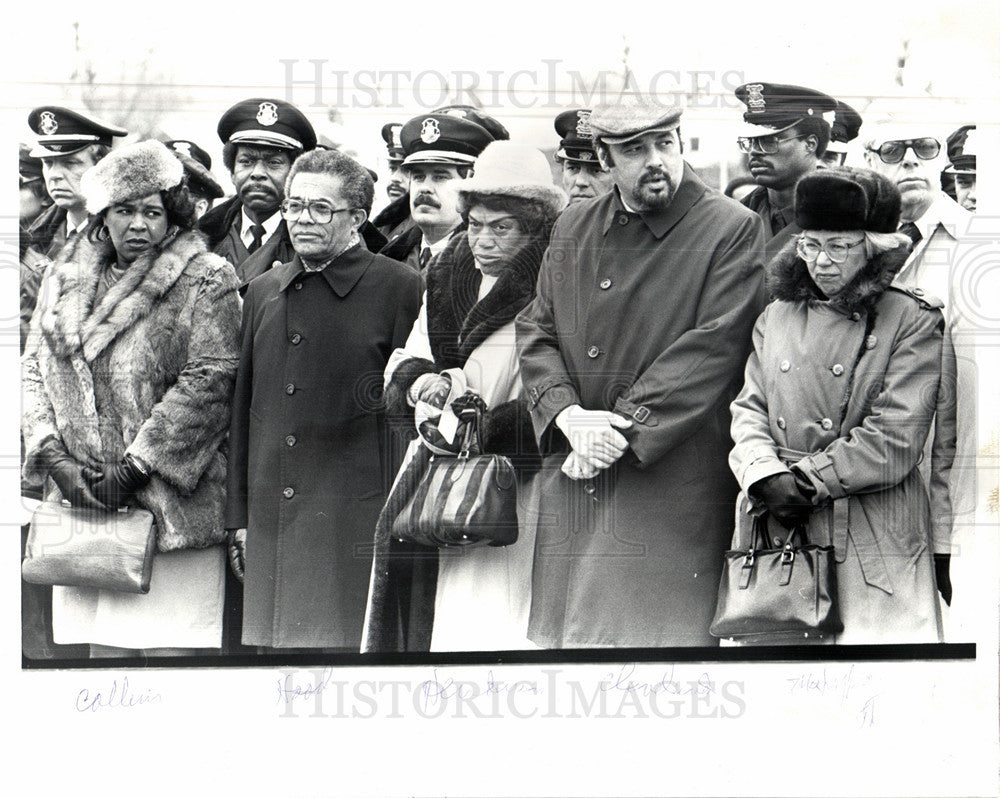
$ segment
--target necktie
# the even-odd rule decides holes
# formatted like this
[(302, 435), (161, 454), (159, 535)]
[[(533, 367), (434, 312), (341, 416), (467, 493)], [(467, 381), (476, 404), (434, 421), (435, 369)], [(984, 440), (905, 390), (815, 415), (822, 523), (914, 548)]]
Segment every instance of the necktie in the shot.
[(898, 232), (907, 236), (911, 241), (914, 247), (917, 245), (922, 238), (922, 235), (914, 222), (908, 222), (898, 227)]
[(263, 225), (255, 224), (251, 226), (250, 230), (252, 237), (252, 241), (247, 249), (248, 253), (253, 253), (261, 246), (265, 232)]
[(419, 258), (419, 264), (421, 270), (425, 269), (430, 260), (432, 256), (431, 251), (429, 247), (423, 247), (420, 253)]

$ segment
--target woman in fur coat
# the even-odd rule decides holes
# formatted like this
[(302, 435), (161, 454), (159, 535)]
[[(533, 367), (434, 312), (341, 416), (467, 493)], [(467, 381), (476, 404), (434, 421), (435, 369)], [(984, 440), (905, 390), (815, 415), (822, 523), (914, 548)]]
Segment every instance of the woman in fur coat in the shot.
[[(483, 451), (511, 456), (518, 471), (519, 519), (527, 512), (526, 475), (538, 459), (520, 377), (515, 345), (514, 317), (533, 299), (538, 268), (556, 217), (566, 203), (565, 193), (553, 184), (549, 167), (539, 150), (505, 141), (491, 142), (477, 160), (475, 174), (459, 188), (459, 205), (465, 224), (428, 268), (422, 310), (404, 347), (391, 355), (385, 376), (385, 396), (388, 412), (413, 422), (415, 406), (446, 408), (454, 398), (470, 390), (487, 405), (479, 432)], [(427, 466), (429, 450), (419, 437), (411, 444), (379, 522), (363, 650), (494, 650), (536, 648), (526, 637), (534, 543), (533, 526), (521, 522), (519, 539), (510, 546), (419, 550), (390, 538), (389, 528)]]
[(235, 272), (224, 260), (207, 252), (202, 236), (193, 231), (194, 207), (183, 181), (183, 166), (161, 143), (149, 140), (116, 150), (83, 176), (81, 187), (93, 218), (87, 235), (75, 238), (46, 273), (23, 360), (25, 476), (47, 477), (48, 497), (103, 510), (135, 505), (151, 510), (156, 524), (157, 548), (148, 595), (70, 587), (53, 588), (53, 626), (56, 643), (90, 643), (93, 656), (146, 652), (176, 653), (221, 646), (225, 532), (222, 518), (226, 464), (224, 448), (239, 346), (240, 311)]
[(907, 257), (909, 240), (897, 233), (900, 196), (894, 184), (868, 170), (829, 169), (804, 177), (796, 186), (795, 219), (803, 231), (769, 266), (768, 285), (774, 299), (757, 321), (743, 389), (733, 404), (731, 466), (748, 500), (741, 501), (736, 548), (745, 548), (749, 514), (767, 513), (772, 546), (780, 547), (792, 528), (803, 527), (809, 543), (834, 546), (839, 607), (845, 630), (828, 643), (910, 643), (939, 641), (941, 620), (936, 591), (928, 496), (917, 468), (932, 419), (941, 375), (943, 321), (940, 302), (917, 290), (895, 286), (892, 279)]

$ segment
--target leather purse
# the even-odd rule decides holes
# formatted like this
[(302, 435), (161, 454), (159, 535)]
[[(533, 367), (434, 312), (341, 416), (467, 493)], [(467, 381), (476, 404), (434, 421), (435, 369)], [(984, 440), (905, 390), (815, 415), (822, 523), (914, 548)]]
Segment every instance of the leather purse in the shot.
[(141, 594), (148, 593), (156, 546), (156, 529), (152, 513), (143, 508), (132, 507), (113, 511), (71, 506), (66, 502), (44, 501), (36, 508), (31, 522), (22, 563), (22, 579), (32, 584), (87, 587)]
[(457, 456), (433, 455), (413, 494), (393, 521), (392, 534), (402, 541), (438, 548), (482, 545), (505, 546), (514, 543), (518, 537), (516, 476), (514, 466), (507, 456), (492, 454), (472, 454), (479, 451), (478, 432), (483, 405), (477, 396), (477, 402), (460, 403), (458, 398), (452, 405), (464, 427), (461, 449)]
[(841, 632), (844, 628), (839, 614), (834, 546), (798, 545), (795, 539), (803, 534), (801, 528), (794, 528), (781, 548), (767, 548), (766, 516), (754, 517), (750, 546), (745, 550), (730, 550), (725, 553), (715, 615), (709, 630), (714, 637), (741, 639), (749, 643), (792, 642), (797, 638), (819, 638)]

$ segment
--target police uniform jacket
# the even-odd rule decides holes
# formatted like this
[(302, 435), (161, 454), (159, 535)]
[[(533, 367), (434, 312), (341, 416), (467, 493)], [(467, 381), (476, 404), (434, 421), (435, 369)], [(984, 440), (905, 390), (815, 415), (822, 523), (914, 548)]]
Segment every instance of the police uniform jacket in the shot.
[[(728, 405), (738, 390), (754, 320), (763, 306), (762, 227), (757, 215), (705, 186), (687, 165), (676, 194), (666, 211), (643, 215), (626, 212), (617, 192), (568, 207), (558, 220), (540, 270), (537, 297), (516, 320), (521, 372), (544, 462), (536, 481), (537, 538), (529, 637), (541, 646), (641, 646), (708, 645), (723, 552), (732, 532), (732, 497), (736, 488), (725, 462), (730, 447)], [(618, 463), (591, 480), (573, 481), (559, 471), (570, 447), (552, 421), (561, 410), (577, 402), (585, 409), (614, 411), (634, 421), (624, 433), (630, 448)]]
[(387, 432), (381, 397), (382, 375), (390, 354), (404, 343), (420, 307), (420, 277), (410, 269), (355, 245), (318, 272), (305, 272), (299, 257), (269, 270), (250, 284), (245, 295), (241, 356), (234, 399), (227, 513), (227, 528), (247, 527), (243, 641), (246, 645), (359, 648), (371, 562), (371, 546), (376, 520), (395, 470), (387, 455)]
[[(840, 610), (845, 627), (837, 643), (937, 642), (940, 634), (940, 615), (933, 569), (928, 496), (917, 467), (933, 416), (940, 377), (940, 361), (944, 327), (940, 301), (889, 284), (907, 256), (903, 248), (873, 258), (844, 290), (830, 301), (817, 291), (804, 264), (790, 244), (769, 267), (769, 286), (776, 300), (765, 309), (755, 326), (744, 386), (733, 405), (731, 465), (744, 491), (768, 475), (792, 471), (813, 487), (815, 509), (806, 528), (809, 542), (835, 546)], [(769, 532), (782, 534), (785, 529), (772, 520)]]

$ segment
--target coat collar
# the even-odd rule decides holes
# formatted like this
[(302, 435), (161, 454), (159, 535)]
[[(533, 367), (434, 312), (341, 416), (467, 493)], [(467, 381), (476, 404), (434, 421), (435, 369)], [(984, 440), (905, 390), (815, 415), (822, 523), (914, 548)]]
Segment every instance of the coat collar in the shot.
[(91, 241), (79, 235), (68, 244), (53, 267), (53, 300), (41, 316), (41, 327), (57, 355), (68, 355), (81, 350), (85, 360), (90, 363), (121, 333), (148, 315), (155, 303), (172, 288), (191, 260), (206, 252), (204, 239), (192, 230), (171, 235), (157, 247), (135, 261), (95, 304), (96, 294), (103, 270), (115, 255), (110, 241)]
[[(642, 212), (638, 214), (655, 238), (662, 239), (686, 214), (708, 189), (689, 165), (685, 162), (681, 183), (675, 195), (666, 209), (658, 212)], [(605, 214), (602, 230), (606, 236), (614, 220), (622, 213), (629, 213), (622, 202), (617, 185), (611, 193)]]
[[(348, 295), (367, 270), (373, 258), (372, 253), (359, 243), (353, 246), (333, 260), (319, 272), (339, 298), (343, 298)], [(275, 268), (279, 270), (279, 291), (284, 293), (295, 280), (307, 272), (297, 253), (291, 261)]]

